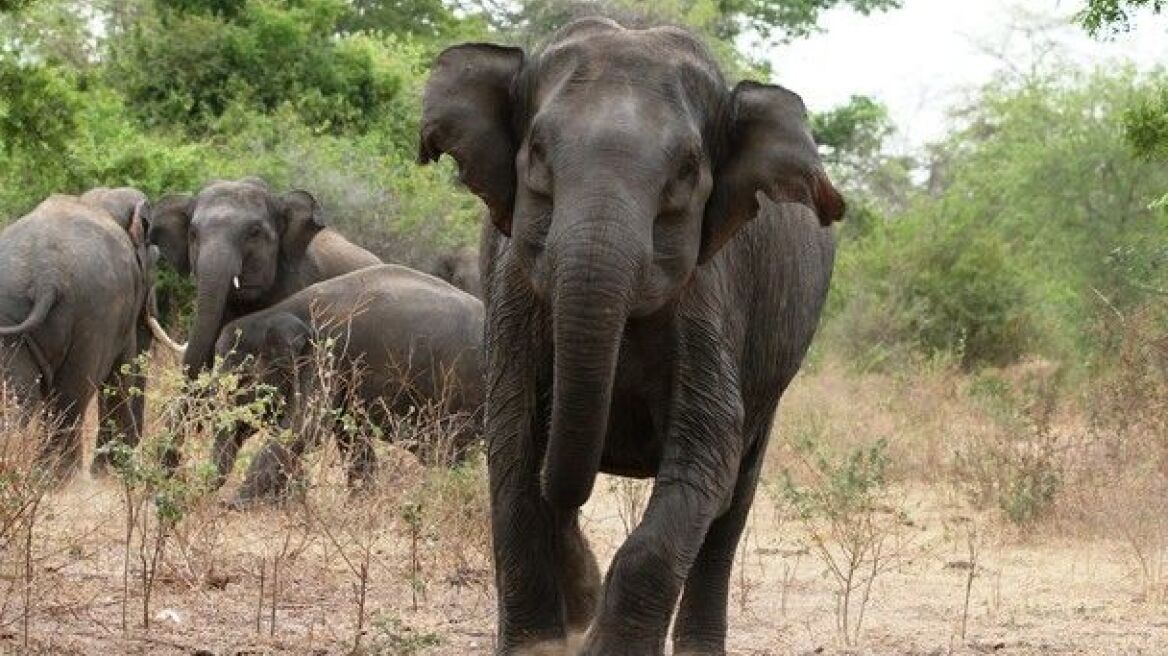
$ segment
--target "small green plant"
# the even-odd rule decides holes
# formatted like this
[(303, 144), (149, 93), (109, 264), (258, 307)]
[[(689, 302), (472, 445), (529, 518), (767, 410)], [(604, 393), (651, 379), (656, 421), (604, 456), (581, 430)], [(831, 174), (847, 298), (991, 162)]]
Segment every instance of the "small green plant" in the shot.
[(397, 615), (381, 615), (373, 620), (373, 637), (363, 653), (369, 656), (411, 656), (424, 653), (428, 650), (442, 645), (444, 641), (442, 635), (416, 629), (408, 624)]
[(1057, 408), (1058, 368), (1040, 362), (1020, 365), (1023, 380), (1014, 384), (997, 375), (983, 373), (976, 378), (970, 388), (970, 395), (987, 410), (992, 421), (991, 430), (967, 436), (965, 442), (954, 451), (953, 474), (959, 487), (975, 507), (997, 506), (1012, 524), (1022, 527), (1031, 526), (1051, 511), (1064, 484), (1064, 445), (1054, 426)]
[(803, 440), (795, 446), (801, 465), (798, 472), (784, 471), (781, 492), (795, 510), (806, 531), (809, 548), (825, 566), (827, 575), (836, 585), (836, 628), (844, 644), (849, 646), (859, 642), (865, 613), (876, 578), (897, 566), (910, 542), (906, 529), (908, 522), (902, 503), (889, 488), (885, 473), (889, 460), (885, 443), (882, 439), (869, 446), (856, 448), (840, 457), (832, 458), (821, 452), (811, 440)]

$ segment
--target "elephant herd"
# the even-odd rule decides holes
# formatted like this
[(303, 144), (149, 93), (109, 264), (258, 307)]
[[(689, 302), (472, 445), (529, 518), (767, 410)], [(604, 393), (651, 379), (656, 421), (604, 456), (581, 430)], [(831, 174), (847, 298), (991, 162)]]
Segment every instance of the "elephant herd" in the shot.
[[(0, 335), (3, 339), (0, 363), (5, 384), (25, 406), (47, 406), (60, 428), (47, 443), (42, 456), (63, 477), (77, 469), (81, 455), (80, 419), (94, 397), (98, 398), (100, 426), (92, 471), (102, 474), (108, 467), (109, 452), (101, 448), (117, 438), (136, 445), (144, 424), (143, 379), (133, 366), (156, 338), (182, 352), (187, 373), (193, 377), (210, 367), (218, 355), (228, 366), (243, 367), (290, 402), (312, 392), (293, 385), (313, 381), (311, 345), (329, 339), (351, 373), (359, 365), (370, 373), (343, 397), (368, 403), (371, 413), (400, 412), (412, 404), (440, 399), (443, 412), (478, 416), (482, 394), (482, 302), (434, 276), (386, 263), (327, 227), (323, 209), (310, 193), (298, 189), (280, 195), (260, 178), (210, 182), (194, 195), (171, 195), (152, 203), (134, 188), (98, 188), (78, 196), (54, 195), (0, 233)], [(186, 347), (177, 347), (156, 322), (153, 275), (160, 260), (193, 280), (197, 291), (196, 310)], [(237, 502), (273, 498), (284, 491), (296, 459), (307, 445), (300, 437), (287, 444), (272, 440), (253, 462)], [(221, 484), (250, 430), (241, 423), (217, 431), (213, 456)], [(372, 467), (372, 451), (366, 444), (351, 462), (366, 479)], [(458, 445), (466, 449), (478, 433), (459, 436)]]
[[(183, 362), (192, 375), (219, 357), (272, 372), (305, 354), (329, 326), (349, 325), (331, 334), (369, 366), (357, 396), (377, 397), (386, 384), (379, 377), (409, 362), (420, 394), (433, 394), (430, 371), (453, 371), (461, 383), (449, 409), (476, 413), (486, 443), (497, 598), (497, 654), (662, 655), (671, 632), (674, 654), (725, 654), (727, 595), (734, 553), (751, 506), (780, 397), (799, 369), (816, 329), (828, 289), (834, 257), (833, 223), (844, 216), (845, 203), (824, 172), (800, 97), (779, 86), (748, 81), (730, 85), (704, 43), (678, 28), (629, 29), (606, 19), (589, 17), (560, 29), (536, 52), (479, 42), (453, 46), (435, 58), (422, 100), (419, 163), (452, 156), (461, 180), (490, 210), (478, 257), (462, 252), (441, 270), (481, 296), (483, 302), (432, 276), (385, 264), (327, 227), (319, 204), (304, 190), (279, 194), (258, 179), (210, 183), (196, 194), (118, 205), (115, 192), (50, 199), (0, 234), (0, 332), (5, 344), (5, 372), (29, 398), (46, 400), (63, 415), (76, 412), (103, 381), (123, 390), (118, 367), (150, 344), (150, 273), (158, 256), (195, 280), (197, 308)], [(655, 480), (642, 521), (615, 553), (604, 579), (579, 524), (580, 508), (591, 496), (598, 472)], [(264, 447), (247, 482), (264, 495), (283, 483), (269, 478), (303, 446)], [(215, 454), (220, 473), (227, 473), (245, 430), (217, 435)], [(140, 408), (112, 397), (107, 403), (125, 435), (141, 424)], [(369, 454), (355, 452), (353, 477), (368, 475)], [(281, 375), (285, 393), (294, 396), (297, 376)], [(76, 460), (76, 439), (57, 447)]]

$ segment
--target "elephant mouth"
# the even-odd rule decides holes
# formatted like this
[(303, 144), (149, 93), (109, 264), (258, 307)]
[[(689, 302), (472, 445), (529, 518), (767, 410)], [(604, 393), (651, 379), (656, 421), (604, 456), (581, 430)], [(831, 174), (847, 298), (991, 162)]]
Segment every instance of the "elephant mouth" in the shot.
[(263, 294), (264, 288), (261, 284), (253, 283), (235, 277), (232, 281), (231, 294), (233, 298), (240, 300), (251, 301), (256, 299)]

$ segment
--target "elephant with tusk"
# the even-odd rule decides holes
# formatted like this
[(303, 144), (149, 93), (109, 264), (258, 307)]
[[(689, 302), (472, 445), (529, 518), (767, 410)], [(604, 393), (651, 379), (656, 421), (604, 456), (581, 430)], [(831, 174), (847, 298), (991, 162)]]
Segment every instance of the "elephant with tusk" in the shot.
[(381, 263), (375, 255), (352, 243), (328, 226), (324, 210), (309, 191), (295, 190), (279, 195), (262, 179), (246, 178), (236, 181), (212, 181), (194, 195), (175, 195), (162, 198), (156, 205), (148, 240), (160, 249), (162, 258), (181, 275), (192, 275), (197, 289), (195, 315), (182, 356), (189, 375), (194, 376), (212, 363), (215, 343), (223, 326), (231, 320), (268, 307), (316, 282)]

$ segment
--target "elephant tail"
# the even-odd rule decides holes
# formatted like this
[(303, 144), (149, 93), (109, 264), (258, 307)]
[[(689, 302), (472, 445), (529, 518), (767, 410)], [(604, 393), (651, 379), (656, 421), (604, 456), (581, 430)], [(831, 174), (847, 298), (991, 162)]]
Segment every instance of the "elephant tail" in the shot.
[(0, 327), (0, 336), (10, 336), (23, 334), (35, 329), (44, 322), (57, 299), (58, 293), (56, 288), (51, 285), (44, 285), (35, 291), (33, 308), (25, 320), (17, 325)]

